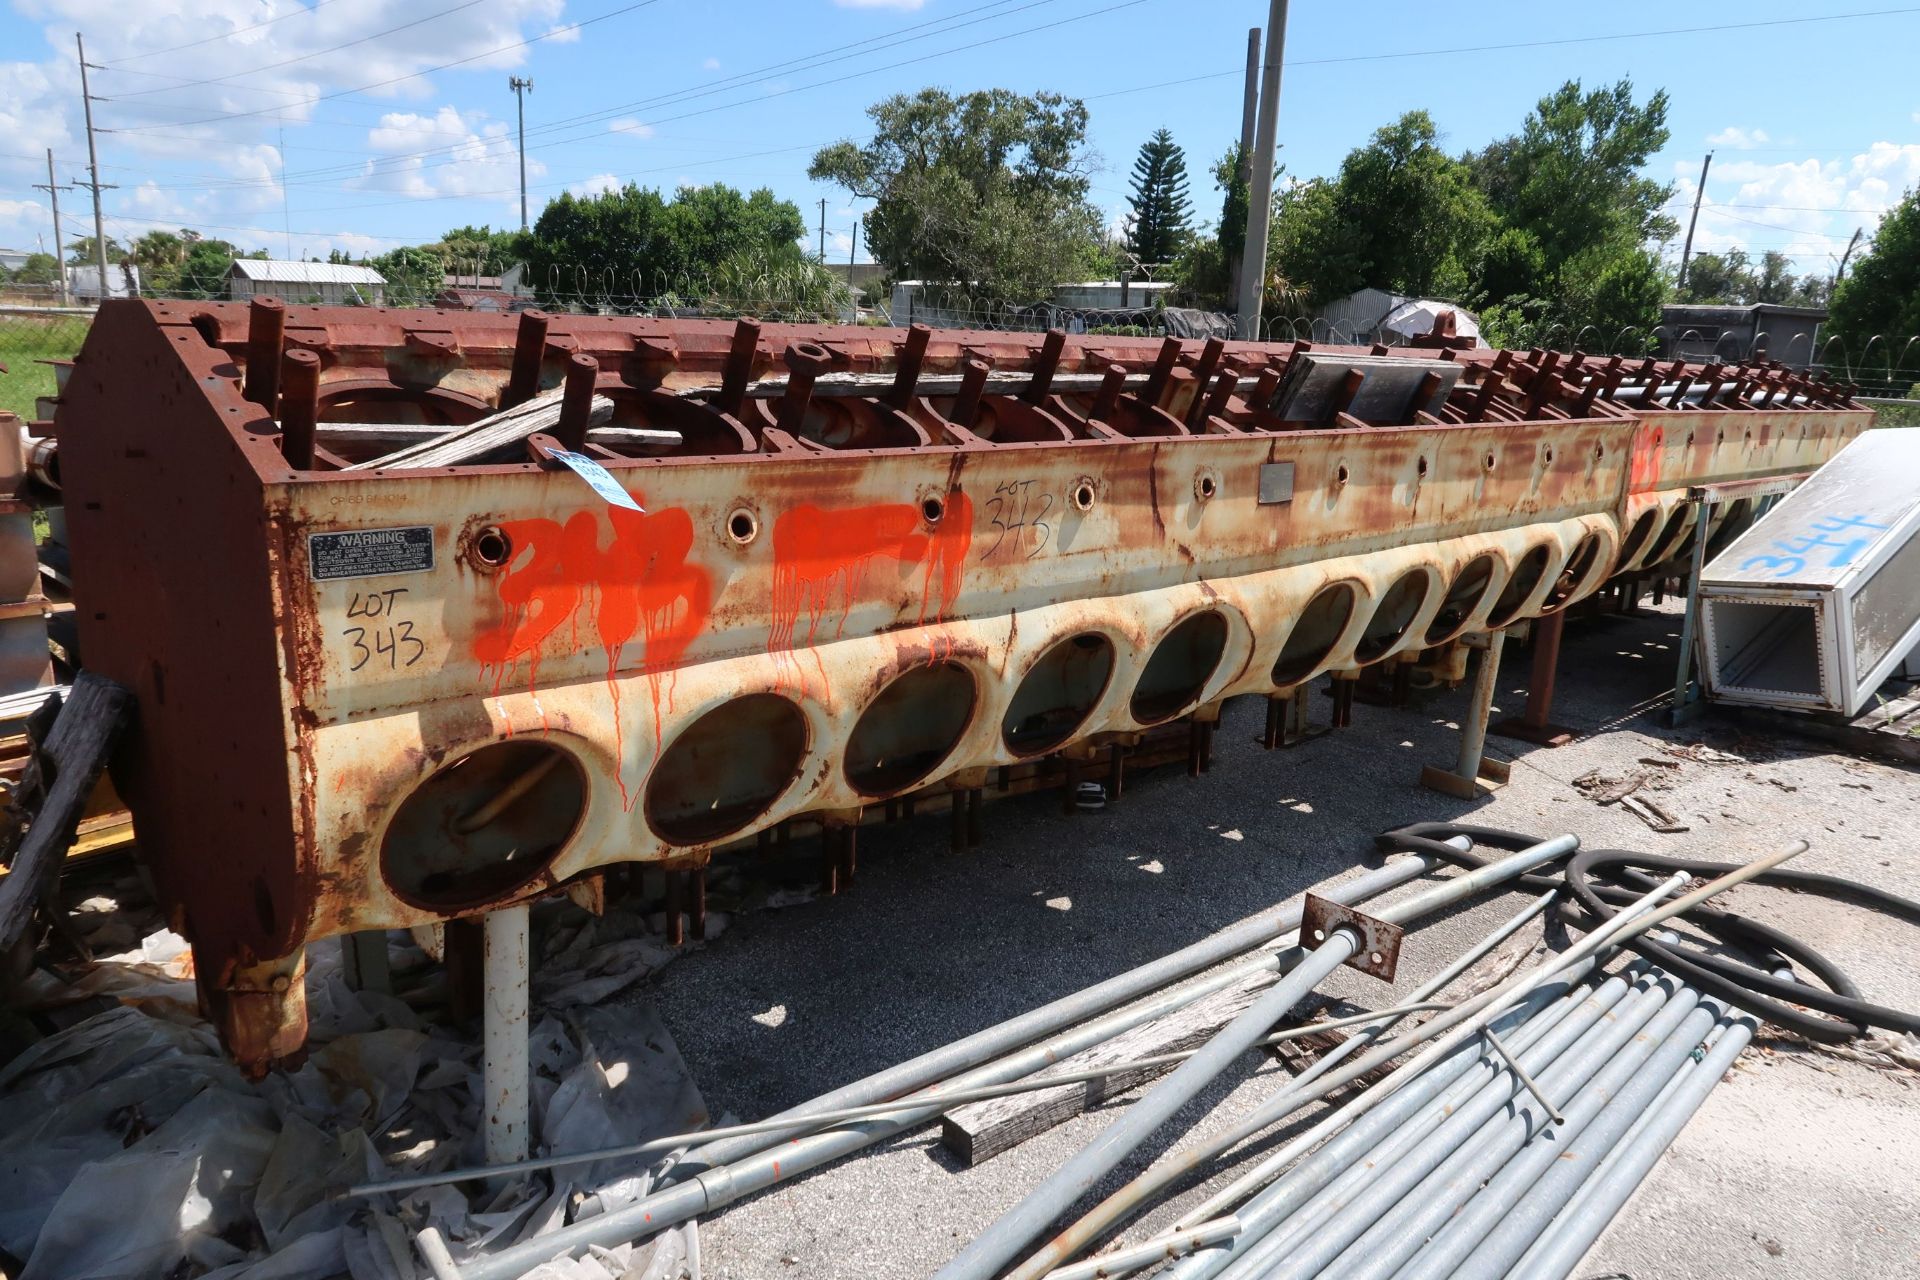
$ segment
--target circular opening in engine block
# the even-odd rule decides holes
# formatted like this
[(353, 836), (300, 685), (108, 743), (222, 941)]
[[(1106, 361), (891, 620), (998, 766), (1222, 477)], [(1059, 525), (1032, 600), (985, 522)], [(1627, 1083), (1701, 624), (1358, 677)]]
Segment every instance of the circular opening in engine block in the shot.
[(1272, 681), (1279, 686), (1293, 685), (1309, 677), (1328, 656), (1348, 625), (1358, 595), (1352, 583), (1340, 582), (1323, 587), (1308, 603), (1295, 623), (1272, 670)]
[(1003, 720), (1003, 740), (1010, 753), (1026, 756), (1044, 753), (1066, 742), (1085, 721), (1106, 690), (1116, 664), (1114, 646), (1106, 636), (1090, 632), (1071, 636), (1053, 645), (1034, 662), (1013, 695)]
[(1228, 635), (1227, 621), (1220, 613), (1211, 610), (1190, 616), (1172, 628), (1153, 650), (1132, 695), (1130, 710), (1134, 719), (1143, 725), (1170, 719), (1196, 703), (1223, 657)]
[(676, 845), (698, 845), (733, 834), (765, 814), (796, 779), (803, 764), (811, 736), (804, 715), (792, 701), (769, 692), (744, 695), (708, 711), (689, 724), (669, 744), (650, 773), (645, 790), (646, 821), (659, 836)]
[(1370, 663), (1381, 659), (1405, 636), (1424, 604), (1432, 587), (1432, 576), (1425, 569), (1412, 569), (1398, 578), (1383, 596), (1365, 626), (1355, 652), (1357, 662)]
[(866, 795), (889, 795), (920, 782), (954, 750), (971, 722), (977, 698), (976, 682), (968, 668), (956, 662), (940, 662), (910, 669), (888, 684), (861, 714), (848, 738), (843, 767), (849, 785)]
[(381, 872), (396, 895), (415, 906), (442, 911), (468, 907), (503, 898), (537, 880), (569, 841), (584, 815), (587, 791), (584, 773), (572, 754), (543, 741), (510, 741), (486, 745), (462, 755), (427, 778), (399, 805), (380, 842)]

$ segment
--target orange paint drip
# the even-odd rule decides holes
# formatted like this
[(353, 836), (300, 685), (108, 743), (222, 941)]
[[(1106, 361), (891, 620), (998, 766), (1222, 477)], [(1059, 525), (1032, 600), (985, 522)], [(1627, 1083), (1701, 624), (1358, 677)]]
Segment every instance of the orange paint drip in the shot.
[[(709, 621), (712, 589), (708, 571), (689, 561), (693, 537), (692, 520), (684, 509), (668, 508), (650, 514), (612, 506), (605, 508), (612, 525), (611, 543), (601, 547), (601, 523), (594, 512), (578, 511), (563, 524), (546, 518), (504, 522), (500, 527), (518, 554), (498, 578), (497, 593), (506, 613), (499, 625), (477, 634), (472, 647), (477, 662), (492, 669), (494, 694), (523, 658), (528, 664), (528, 691), (537, 694), (539, 663), (546, 644), (564, 625), (571, 628), (571, 648), (578, 652), (583, 609), (607, 660), (606, 677), (614, 704), (616, 755), (624, 756), (618, 681), (622, 651), (638, 635), (652, 696), (656, 750), (662, 735), (659, 681), (663, 672), (677, 665)], [(621, 777), (622, 806), (630, 810), (633, 802)]]
[(920, 625), (941, 621), (959, 594), (972, 535), (973, 505), (965, 493), (949, 494), (941, 521), (928, 527), (915, 504), (884, 504), (832, 509), (804, 505), (780, 514), (773, 528), (774, 572), (768, 652), (778, 656), (792, 654), (799, 639), (799, 619), (806, 614), (805, 646), (815, 647), (825, 618), (838, 614), (832, 638), (842, 635), (853, 606), (869, 598), (866, 587), (874, 560), (893, 560), (903, 573), (921, 566)]

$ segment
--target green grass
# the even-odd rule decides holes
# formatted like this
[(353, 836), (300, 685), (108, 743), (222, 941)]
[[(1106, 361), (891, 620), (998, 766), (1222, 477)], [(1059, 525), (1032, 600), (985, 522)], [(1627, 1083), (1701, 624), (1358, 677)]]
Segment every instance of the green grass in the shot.
[(85, 317), (63, 316), (45, 318), (7, 313), (0, 315), (0, 361), (9, 371), (0, 374), (0, 411), (9, 411), (29, 420), (36, 418), (35, 398), (55, 394), (54, 368), (38, 361), (73, 358), (86, 335), (89, 322)]

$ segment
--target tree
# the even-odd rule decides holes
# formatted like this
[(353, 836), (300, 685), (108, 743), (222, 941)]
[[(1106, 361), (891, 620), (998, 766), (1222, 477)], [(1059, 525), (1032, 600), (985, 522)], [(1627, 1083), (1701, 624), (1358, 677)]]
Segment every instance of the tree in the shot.
[[(95, 239), (91, 237), (81, 237), (70, 242), (67, 247), (69, 251), (68, 262), (77, 265), (92, 264), (96, 262)], [(123, 246), (110, 235), (106, 240), (106, 255), (108, 263), (116, 263), (125, 259), (126, 252)]]
[(414, 246), (399, 248), (371, 259), (367, 263), (386, 279), (384, 295), (388, 304), (403, 306), (427, 304), (440, 294), (443, 286), (445, 264), (441, 256), (430, 247)]
[(1305, 183), (1284, 196), (1275, 230), (1285, 275), (1299, 282), (1320, 305), (1368, 286), (1411, 295), (1458, 295), (1468, 289), (1469, 273), (1493, 221), (1466, 165), (1447, 155), (1437, 144), (1438, 133), (1427, 112), (1415, 110), (1376, 132), (1368, 145), (1348, 153), (1336, 178)]
[(1518, 135), (1494, 142), (1468, 161), (1476, 185), (1508, 225), (1524, 229), (1538, 241), (1550, 268), (1625, 231), (1637, 242), (1670, 238), (1676, 225), (1661, 212), (1673, 188), (1638, 176), (1641, 169), (1667, 142), (1665, 91), (1654, 92), (1643, 107), (1634, 103), (1631, 80), (1624, 79), (1611, 86), (1584, 91), (1580, 81), (1569, 81), (1539, 101)]
[(1502, 325), (1516, 325), (1516, 316), (1580, 333), (1592, 325), (1608, 342), (1625, 329), (1655, 326), (1666, 287), (1647, 244), (1672, 237), (1676, 225), (1661, 212), (1672, 187), (1640, 177), (1640, 170), (1667, 141), (1665, 92), (1656, 92), (1642, 105), (1635, 103), (1631, 81), (1586, 91), (1579, 81), (1568, 81), (1538, 102), (1518, 134), (1497, 140), (1465, 160), (1472, 182), (1500, 224), (1484, 245), (1471, 297), (1484, 308), (1499, 307)]
[(1050, 93), (1022, 95), (1000, 88), (956, 96), (930, 88), (911, 96), (894, 95), (868, 108), (874, 135), (865, 145), (845, 140), (817, 151), (808, 170), (811, 179), (834, 182), (876, 206), (862, 219), (869, 249), (894, 278), (917, 278), (957, 286), (996, 302), (1028, 302), (1086, 271), (1100, 244), (1101, 216), (1087, 201), (1089, 163), (1085, 150), (1085, 104)]
[(21, 285), (53, 286), (57, 283), (60, 272), (60, 264), (53, 255), (42, 252), (28, 254), (21, 267), (12, 275), (12, 282)]
[(1920, 333), (1920, 187), (1909, 191), (1883, 216), (1865, 252), (1855, 260), (1850, 273), (1832, 290), (1830, 331), (1844, 340), (1846, 347), (1858, 356), (1874, 335), (1882, 335), (1884, 340), (1904, 339)]
[(441, 256), (445, 274), (457, 276), (499, 276), (524, 258), (525, 250), (522, 233), (512, 230), (495, 231), (489, 226), (466, 226), (447, 231), (437, 244), (425, 247)]
[(1155, 263), (1172, 261), (1190, 234), (1188, 225), (1191, 213), (1184, 154), (1167, 129), (1161, 127), (1141, 148), (1133, 169), (1130, 198), (1131, 214), (1127, 237), (1127, 248), (1140, 262)]
[(200, 238), (190, 244), (174, 285), (174, 291), (183, 296), (209, 299), (224, 296), (231, 267), (239, 252), (236, 246), (223, 240)]
[(725, 185), (681, 189), (670, 202), (655, 190), (629, 185), (587, 198), (564, 194), (546, 206), (524, 246), (530, 281), (545, 301), (562, 304), (581, 295), (636, 301), (661, 294), (699, 297), (709, 288), (708, 278), (730, 259), (759, 253), (770, 261), (805, 233), (798, 207), (763, 188), (747, 195)]

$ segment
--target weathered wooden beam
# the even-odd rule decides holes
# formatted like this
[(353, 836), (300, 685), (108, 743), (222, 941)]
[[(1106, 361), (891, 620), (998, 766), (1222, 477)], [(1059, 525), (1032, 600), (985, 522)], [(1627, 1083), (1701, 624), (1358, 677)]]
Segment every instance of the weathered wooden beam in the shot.
[[(1173, 1069), (1171, 1064), (1111, 1076), (1097, 1081), (1073, 1084), (965, 1105), (948, 1114), (942, 1121), (942, 1144), (970, 1168), (1076, 1116), (1099, 1103)], [(1264, 971), (1206, 996), (1164, 1018), (1143, 1025), (1064, 1060), (1031, 1078), (1117, 1064), (1196, 1047), (1246, 1009), (1276, 978)]]
[(79, 673), (44, 742), (37, 748), (15, 793), (17, 805), (29, 806), (30, 813), (14, 815), (27, 826), (5, 879), (0, 881), (0, 956), (9, 953), (26, 932), (36, 910), (57, 884), (58, 872), (84, 810), (118, 736), (131, 717), (134, 695), (122, 685), (90, 672)]
[[(495, 413), (466, 426), (446, 429), (437, 437), (364, 462), (353, 464), (348, 471), (441, 467), (479, 461), (496, 451), (518, 445), (535, 432), (553, 432), (560, 420), (565, 389), (555, 388), (514, 407)], [(613, 401), (600, 395), (593, 398), (587, 425), (589, 430), (609, 424), (614, 408)]]

